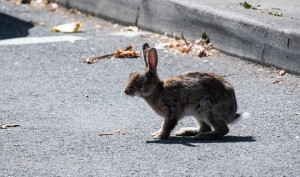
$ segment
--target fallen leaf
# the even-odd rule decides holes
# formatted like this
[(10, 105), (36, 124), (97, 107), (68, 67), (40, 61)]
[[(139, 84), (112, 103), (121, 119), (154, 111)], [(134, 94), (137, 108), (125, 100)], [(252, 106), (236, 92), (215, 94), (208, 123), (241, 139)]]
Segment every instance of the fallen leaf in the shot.
[(270, 11), (268, 14), (275, 16), (282, 17), (283, 15), (283, 13), (282, 12), (274, 11)]
[(117, 50), (113, 53), (101, 55), (90, 57), (85, 58), (81, 59), (81, 62), (89, 64), (91, 64), (101, 59), (114, 57), (117, 58), (138, 58), (140, 53), (139, 51), (134, 51), (133, 52), (131, 44), (124, 49), (122, 50)]
[(191, 47), (187, 46), (183, 46), (177, 49), (182, 53), (189, 53), (191, 51)]
[(114, 53), (114, 57), (119, 58), (136, 58), (138, 57), (138, 53), (134, 51), (119, 50), (118, 50)]
[(71, 8), (69, 11), (70, 14), (76, 14), (80, 15), (82, 13), (80, 11), (74, 8)]
[(286, 73), (286, 71), (284, 70), (279, 70), (278, 74), (281, 76), (284, 76)]
[(204, 50), (198, 53), (200, 54), (197, 56), (201, 57), (205, 57), (206, 56), (206, 52)]
[(274, 80), (276, 81), (273, 81), (273, 84), (281, 83), (282, 82), (278, 80)]
[(57, 3), (51, 3), (51, 10), (54, 11), (58, 9), (59, 7)]
[(113, 28), (118, 28), (120, 26), (117, 24), (113, 24)]
[(83, 23), (79, 21), (80, 22), (75, 22), (61, 25), (52, 27), (51, 30), (52, 32), (56, 32), (71, 33), (75, 33), (79, 31), (79, 30), (83, 25)]
[(31, 0), (30, 5), (30, 6), (38, 8), (41, 8), (39, 9), (43, 8), (50, 7), (48, 6), (52, 4), (51, 3), (50, 0)]
[(128, 29), (130, 31), (137, 32), (139, 30), (137, 26), (129, 26)]

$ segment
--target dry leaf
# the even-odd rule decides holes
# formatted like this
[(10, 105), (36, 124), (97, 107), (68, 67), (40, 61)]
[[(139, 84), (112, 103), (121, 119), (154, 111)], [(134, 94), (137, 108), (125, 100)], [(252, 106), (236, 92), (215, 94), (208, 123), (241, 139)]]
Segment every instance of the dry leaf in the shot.
[(187, 53), (195, 55), (200, 57), (204, 57), (218, 54), (219, 52), (212, 47), (211, 43), (209, 43), (201, 38), (193, 41), (189, 41), (185, 38), (183, 34), (181, 34), (181, 40), (176, 37), (171, 38), (167, 36), (155, 34), (150, 36), (148, 35), (144, 35), (140, 37), (151, 38), (158, 41), (158, 43), (154, 46), (158, 46), (161, 48), (168, 48), (172, 50), (177, 53)]
[(138, 53), (135, 51), (131, 51), (117, 50), (114, 55), (116, 58), (136, 58), (138, 57)]
[(274, 80), (276, 81), (273, 81), (273, 84), (281, 83), (282, 82), (278, 80)]
[(52, 3), (49, 1), (44, 0), (46, 1), (43, 0), (31, 0), (30, 5), (30, 6), (38, 8), (42, 9), (40, 8), (45, 8)]
[(83, 23), (79, 21), (79, 22), (70, 23), (57, 26), (52, 27), (51, 30), (52, 32), (56, 32), (71, 33), (75, 33), (79, 31), (79, 30), (83, 25)]
[(138, 32), (138, 30), (139, 30), (137, 26), (129, 26), (128, 29), (129, 31)]
[(178, 50), (182, 53), (189, 53), (191, 51), (191, 47), (189, 46), (181, 46), (183, 47), (179, 47)]
[(200, 51), (198, 56), (201, 57), (206, 57), (207, 55), (205, 51), (203, 50), (201, 51)]
[(284, 70), (279, 70), (278, 74), (281, 76), (284, 76), (286, 73), (286, 71)]

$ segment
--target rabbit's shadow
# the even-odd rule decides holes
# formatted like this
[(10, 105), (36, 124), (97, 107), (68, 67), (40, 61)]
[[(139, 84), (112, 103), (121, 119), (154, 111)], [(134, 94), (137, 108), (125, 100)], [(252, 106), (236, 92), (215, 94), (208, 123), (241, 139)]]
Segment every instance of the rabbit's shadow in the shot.
[(213, 140), (195, 140), (189, 137), (178, 137), (174, 136), (176, 137), (171, 137), (167, 140), (154, 140), (146, 141), (147, 144), (155, 143), (156, 144), (181, 144), (186, 146), (195, 147), (197, 146), (194, 144), (201, 143), (231, 143), (250, 142), (255, 142), (256, 140), (254, 137), (250, 136), (226, 136), (221, 139)]

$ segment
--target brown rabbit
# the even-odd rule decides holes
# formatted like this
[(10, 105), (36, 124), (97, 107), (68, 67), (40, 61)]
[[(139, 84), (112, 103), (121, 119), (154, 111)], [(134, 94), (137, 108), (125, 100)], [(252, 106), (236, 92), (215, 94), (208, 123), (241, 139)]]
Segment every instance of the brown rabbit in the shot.
[(184, 73), (176, 76), (165, 78), (164, 80), (160, 80), (157, 73), (157, 66), (158, 58), (156, 48), (150, 48), (147, 43), (143, 45), (143, 51), (146, 69), (144, 71), (132, 73), (125, 88), (125, 93), (130, 96), (141, 96), (154, 110), (158, 114), (165, 118), (160, 129), (156, 132), (152, 134), (155, 139), (167, 139), (179, 120), (185, 116), (195, 116), (199, 127), (191, 127), (183, 128), (176, 132), (176, 136), (192, 136), (196, 139), (217, 139), (222, 137), (229, 132), (228, 123), (232, 123), (240, 117), (240, 115), (236, 114), (237, 108), (235, 93), (233, 87), (225, 80), (221, 77), (213, 73), (194, 71)]

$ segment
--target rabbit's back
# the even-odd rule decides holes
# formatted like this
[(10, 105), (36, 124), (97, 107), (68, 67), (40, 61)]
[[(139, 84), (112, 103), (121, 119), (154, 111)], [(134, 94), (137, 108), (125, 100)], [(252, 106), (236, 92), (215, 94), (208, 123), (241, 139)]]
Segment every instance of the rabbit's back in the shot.
[(189, 96), (189, 97), (192, 96), (196, 98), (200, 98), (204, 96), (208, 96), (219, 97), (221, 98), (230, 95), (233, 90), (233, 88), (226, 80), (219, 76), (215, 74), (206, 72), (192, 71), (194, 72), (187, 72), (173, 77), (169, 77), (163, 80), (163, 86), (166, 94), (174, 94), (179, 96), (182, 98)]

